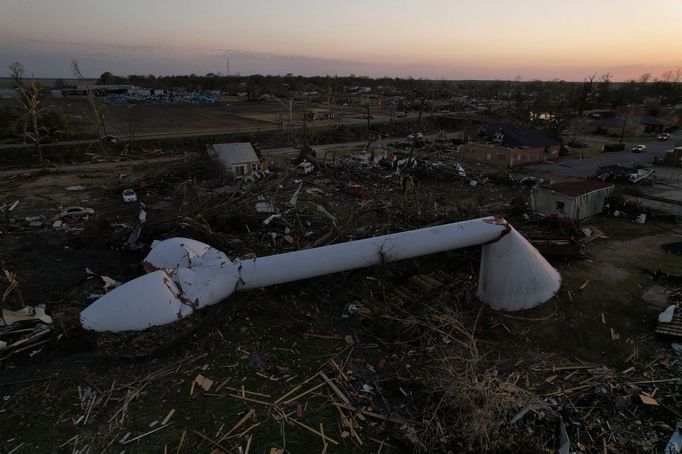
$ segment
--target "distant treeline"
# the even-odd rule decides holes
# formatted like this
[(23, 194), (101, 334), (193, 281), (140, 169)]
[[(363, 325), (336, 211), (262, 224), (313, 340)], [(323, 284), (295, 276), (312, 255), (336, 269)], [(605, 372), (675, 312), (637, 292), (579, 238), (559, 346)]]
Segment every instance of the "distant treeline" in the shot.
[(528, 81), (518, 80), (458, 81), (405, 78), (374, 78), (353, 75), (343, 76), (324, 76), (306, 77), (292, 74), (280, 75), (251, 75), (247, 76), (214, 74), (198, 75), (194, 74), (165, 76), (139, 75), (118, 76), (108, 72), (103, 73), (97, 82), (103, 84), (131, 84), (147, 88), (180, 89), (192, 91), (219, 90), (228, 93), (246, 93), (253, 94), (313, 91), (336, 96), (353, 88), (371, 87), (371, 94), (413, 96), (441, 99), (456, 96), (523, 99), (527, 100), (540, 96), (547, 96), (553, 99), (558, 99), (578, 110), (593, 108), (611, 108), (626, 104), (639, 103), (647, 101), (658, 104), (674, 105), (682, 102), (682, 68), (675, 71), (669, 71), (657, 77), (645, 73), (639, 79), (626, 82), (613, 82), (611, 74), (589, 75), (581, 82), (570, 82), (556, 79), (548, 81), (534, 80)]

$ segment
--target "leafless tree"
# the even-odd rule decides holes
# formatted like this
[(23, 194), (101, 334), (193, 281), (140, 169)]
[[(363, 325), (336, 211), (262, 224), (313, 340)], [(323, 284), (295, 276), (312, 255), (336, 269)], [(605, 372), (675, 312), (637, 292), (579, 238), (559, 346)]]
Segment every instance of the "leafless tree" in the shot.
[(20, 62), (14, 62), (9, 65), (9, 74), (10, 78), (14, 81), (15, 88), (19, 88), (23, 86), (23, 78), (25, 74), (25, 70), (23, 66)]
[(371, 119), (372, 117), (370, 107), (370, 102), (368, 98), (367, 102), (366, 107), (367, 112), (366, 113), (367, 124), (366, 129), (368, 136), (368, 141), (366, 147), (365, 145), (365, 150), (369, 149), (372, 140), (371, 133)]
[(134, 104), (128, 106), (128, 125), (129, 129), (128, 134), (128, 140), (127, 147), (125, 147), (121, 153), (123, 155), (127, 148), (128, 153), (131, 153), (133, 148), (136, 136), (137, 126), (139, 122), (140, 118), (140, 113), (138, 109), (136, 109)]
[(613, 76), (612, 74), (607, 72), (607, 73), (602, 74), (600, 78), (600, 83), (602, 91), (602, 96), (606, 97), (611, 83), (611, 80)]
[(623, 143), (625, 133), (629, 117), (633, 111), (633, 109), (631, 105), (627, 105), (623, 110), (624, 114), (622, 131), (621, 131), (619, 143)]
[(92, 108), (94, 118), (96, 125), (98, 137), (101, 141), (106, 135), (106, 132), (103, 117), (97, 105), (94, 95), (91, 90), (89, 84), (85, 79), (80, 70), (78, 61), (74, 59), (75, 60), (71, 60), (71, 65), (72, 71), (75, 77), (84, 84), (87, 96)]
[(332, 78), (328, 76), (328, 82), (329, 82), (328, 86), (328, 90), (327, 109), (328, 113), (331, 113), (331, 106), (334, 94), (334, 88), (332, 84)]
[(276, 96), (271, 92), (271, 95), (274, 100), (285, 107), (288, 111), (288, 132), (291, 136), (291, 131), (293, 127), (294, 121), (293, 123), (294, 100), (298, 95), (300, 91), (296, 91), (293, 95), (287, 97), (287, 98), (283, 99)]
[[(25, 72), (23, 65), (19, 62), (14, 62), (9, 67), (9, 74), (15, 84), (15, 88), (19, 91), (21, 106), (24, 112), (23, 118), (24, 122), (23, 133), (25, 139), (27, 138), (34, 143), (35, 151), (40, 163), (43, 164), (43, 156), (40, 143), (41, 139), (39, 125), (39, 119), (40, 115), (44, 109), (41, 107), (42, 89), (41, 85), (33, 79), (30, 84), (25, 85), (23, 79)], [(30, 123), (30, 130), (26, 125)]]
[[(23, 94), (22, 89), (24, 85), (23, 82), (23, 78), (25, 74), (25, 70), (23, 66), (20, 62), (14, 62), (9, 66), (9, 70), (8, 72), (10, 77), (14, 83), (14, 88), (20, 93), (22, 100), (22, 107), (23, 105)], [(26, 143), (28, 124), (28, 116), (24, 115), (22, 119), (22, 136), (24, 143)]]

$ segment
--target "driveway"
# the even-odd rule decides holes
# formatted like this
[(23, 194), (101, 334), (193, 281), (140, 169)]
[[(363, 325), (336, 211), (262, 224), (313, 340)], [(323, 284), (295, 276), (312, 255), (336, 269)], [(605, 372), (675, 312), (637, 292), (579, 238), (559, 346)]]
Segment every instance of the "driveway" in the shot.
[(533, 165), (525, 166), (524, 174), (543, 175), (550, 175), (562, 177), (576, 177), (580, 178), (593, 176), (598, 168), (602, 166), (621, 164), (619, 165), (630, 166), (634, 164), (639, 164), (652, 163), (655, 157), (663, 157), (666, 151), (672, 149), (676, 143), (682, 141), (682, 130), (670, 135), (672, 137), (666, 141), (656, 141), (644, 142), (647, 146), (647, 151), (643, 153), (633, 153), (629, 150), (638, 143), (626, 143), (626, 150), (619, 152), (609, 152), (601, 153), (591, 158), (582, 160), (576, 159), (569, 159)]

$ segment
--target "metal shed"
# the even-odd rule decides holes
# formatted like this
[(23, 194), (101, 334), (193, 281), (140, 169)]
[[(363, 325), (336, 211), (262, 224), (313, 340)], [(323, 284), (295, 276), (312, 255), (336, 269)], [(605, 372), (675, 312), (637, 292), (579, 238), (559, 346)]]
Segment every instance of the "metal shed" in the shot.
[(552, 215), (577, 220), (589, 218), (599, 214), (603, 211), (606, 202), (610, 197), (614, 186), (598, 180), (572, 180), (554, 184), (547, 188), (539, 187), (535, 188), (531, 191), (530, 200), (531, 208), (536, 212), (548, 216)]

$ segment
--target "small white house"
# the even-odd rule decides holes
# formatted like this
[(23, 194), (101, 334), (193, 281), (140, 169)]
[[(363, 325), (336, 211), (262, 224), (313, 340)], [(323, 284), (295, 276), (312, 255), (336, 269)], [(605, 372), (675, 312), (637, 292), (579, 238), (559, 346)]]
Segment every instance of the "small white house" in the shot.
[(222, 144), (215, 144), (207, 146), (207, 151), (209, 158), (225, 168), (226, 172), (232, 175), (236, 178), (241, 178), (255, 171), (262, 170), (266, 170), (267, 165), (267, 161), (259, 159), (253, 147), (250, 143), (226, 143)]
[(600, 214), (604, 209), (606, 202), (610, 197), (614, 187), (613, 185), (597, 180), (577, 180), (560, 182), (552, 185), (548, 188), (540, 187), (533, 188), (530, 195), (530, 206), (537, 213), (548, 216), (555, 216), (577, 220), (582, 220)]

